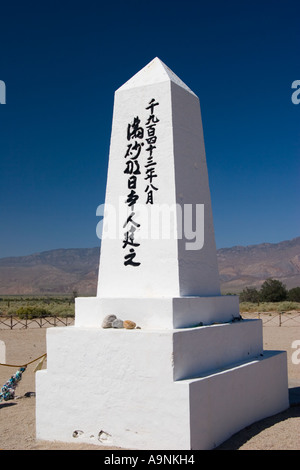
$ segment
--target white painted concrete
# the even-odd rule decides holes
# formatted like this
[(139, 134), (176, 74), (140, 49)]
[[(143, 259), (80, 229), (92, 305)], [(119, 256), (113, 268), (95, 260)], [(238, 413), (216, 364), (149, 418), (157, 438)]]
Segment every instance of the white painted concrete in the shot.
[(174, 380), (179, 380), (198, 377), (241, 362), (249, 361), (254, 357), (258, 357), (263, 353), (262, 332), (262, 326), (260, 321), (254, 320), (246, 321), (236, 322), (238, 323), (217, 324), (205, 327), (180, 329), (172, 333), (173, 341)]
[[(128, 123), (132, 123), (134, 117), (139, 117), (141, 124), (144, 128), (150, 113), (146, 108), (153, 97), (159, 104), (154, 108), (155, 118), (159, 119), (155, 129), (157, 139), (153, 153), (156, 176), (154, 184), (159, 189), (154, 192), (155, 204), (146, 204), (145, 193), (145, 171), (144, 167), (147, 162), (147, 143), (141, 139), (143, 146), (139, 158), (141, 175), (137, 176), (137, 193), (139, 197), (140, 209), (135, 207), (136, 219), (140, 226), (141, 237), (140, 244), (136, 249), (136, 260), (141, 263), (139, 267), (124, 266), (123, 227), (126, 215), (119, 221), (117, 233), (121, 233), (121, 239), (102, 239), (97, 297), (136, 298), (195, 296), (213, 296), (220, 295), (220, 288), (210, 196), (199, 100), (157, 57), (130, 81), (116, 91), (115, 98), (105, 204), (110, 207), (126, 210), (125, 200), (128, 193), (128, 176), (123, 173), (126, 162), (124, 158), (128, 143), (126, 130)], [(178, 206), (184, 215), (184, 204), (204, 204), (204, 244), (202, 249), (194, 250), (187, 249), (190, 242), (186, 237), (169, 239), (164, 239), (163, 234), (157, 239), (150, 238), (148, 229), (144, 237), (142, 230), (148, 227), (158, 206), (166, 209)], [(170, 224), (177, 235), (181, 226), (176, 213)], [(104, 227), (109, 221), (112, 226), (113, 222), (104, 216)], [(119, 203), (121, 197), (121, 209)]]
[[(73, 442), (80, 440), (101, 445), (97, 435), (102, 431), (109, 435), (106, 443), (127, 448), (148, 449), (211, 449), (235, 432), (256, 420), (283, 410), (288, 406), (286, 356), (280, 353), (265, 353), (261, 356), (261, 342), (256, 339), (251, 343), (260, 321), (246, 322), (175, 331), (125, 330), (110, 330), (69, 327), (47, 330), (48, 369), (37, 373), (37, 438)], [(185, 380), (173, 380), (190, 375), (197, 373), (197, 378)], [(73, 433), (77, 430), (83, 431), (79, 438), (74, 438)], [(215, 370), (209, 373), (206, 367), (211, 367)], [(248, 338), (248, 345), (242, 342)]]
[[(166, 361), (165, 371), (172, 362), (172, 366), (168, 372), (171, 379), (178, 380), (194, 377), (247, 360), (260, 355), (263, 351), (262, 346), (261, 320), (245, 320), (240, 322), (174, 330), (138, 330), (90, 328), (80, 328), (76, 327), (53, 329), (47, 330), (47, 349), (48, 353), (47, 366), (49, 371), (56, 374), (60, 371), (64, 376), (65, 370), (74, 375), (83, 361), (88, 363), (85, 367), (86, 372), (93, 370), (95, 361), (107, 361), (107, 351), (116, 359), (109, 359), (112, 370), (110, 374), (112, 376), (119, 367), (120, 362), (119, 353), (115, 351), (122, 351), (122, 361), (126, 361), (126, 353), (131, 358), (127, 368), (134, 367), (138, 375), (143, 374), (143, 368), (147, 368), (147, 374), (152, 363), (158, 374), (160, 373), (159, 361)], [(135, 351), (140, 351), (142, 347), (144, 354), (139, 355), (132, 361)], [(76, 350), (70, 355), (70, 348), (74, 349), (75, 346)], [(168, 353), (164, 352), (164, 347), (168, 348)], [(139, 365), (141, 370), (136, 369)]]
[(205, 325), (217, 322), (226, 322), (230, 321), (235, 317), (239, 316), (239, 300), (238, 296), (217, 296), (211, 297), (145, 298), (110, 298), (90, 297), (76, 298), (76, 304), (75, 325), (79, 327), (100, 327), (105, 316), (113, 314), (124, 320), (130, 319), (142, 328), (152, 328), (156, 329), (173, 328), (184, 328), (199, 325), (201, 321)]
[[(137, 267), (124, 265), (124, 251), (120, 238), (102, 240), (97, 298), (76, 298), (75, 327), (47, 329), (47, 370), (38, 371), (36, 377), (36, 433), (38, 439), (72, 442), (78, 441), (117, 446), (132, 449), (212, 449), (236, 432), (255, 421), (288, 408), (288, 392), (286, 352), (263, 352), (262, 325), (259, 320), (236, 320), (239, 315), (238, 296), (221, 296), (199, 101), (193, 92), (157, 58), (116, 91), (105, 204), (118, 208), (120, 197), (123, 205), (128, 193), (128, 180), (124, 175), (125, 152), (128, 147), (127, 126), (137, 115), (144, 126), (148, 116), (147, 105), (154, 98), (159, 104), (155, 110), (158, 118), (155, 157), (157, 161), (157, 180), (156, 203), (169, 205), (200, 204), (204, 209), (204, 246), (197, 250), (187, 250), (187, 241), (179, 237), (178, 211), (173, 219), (174, 239), (149, 239), (141, 237), (135, 255), (141, 264)], [(101, 329), (102, 320), (111, 313), (122, 319), (134, 321), (142, 329)], [(154, 206), (136, 213), (141, 225), (145, 226)], [(140, 200), (145, 192), (144, 173), (136, 187)], [(147, 161), (144, 145), (141, 149), (141, 163)], [(104, 217), (104, 233), (112, 219)], [(122, 219), (117, 230), (123, 230)]]
[(190, 406), (193, 411), (190, 416), (191, 442), (190, 449), (212, 449), (217, 446), (242, 429), (255, 422), (278, 413), (288, 408), (289, 404), (287, 377), (287, 363), (286, 352), (270, 351), (264, 352), (264, 356), (236, 367), (213, 374), (203, 379), (190, 381)]

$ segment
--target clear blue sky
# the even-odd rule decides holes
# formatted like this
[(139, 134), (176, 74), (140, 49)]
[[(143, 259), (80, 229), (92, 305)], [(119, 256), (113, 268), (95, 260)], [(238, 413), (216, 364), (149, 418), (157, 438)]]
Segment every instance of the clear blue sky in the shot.
[(18, 1), (2, 2), (0, 10), (0, 79), (6, 83), (7, 104), (0, 107), (0, 257), (22, 255), (58, 248), (93, 247), (98, 245), (96, 207), (104, 202), (114, 91), (157, 56), (173, 70), (200, 98), (212, 199), (217, 248), (280, 241), (299, 236), (299, 200), (300, 106), (292, 103), (292, 81), (300, 79), (300, 4), (298, 0), (216, 1), (135, 0), (102, 2), (98, 1)]

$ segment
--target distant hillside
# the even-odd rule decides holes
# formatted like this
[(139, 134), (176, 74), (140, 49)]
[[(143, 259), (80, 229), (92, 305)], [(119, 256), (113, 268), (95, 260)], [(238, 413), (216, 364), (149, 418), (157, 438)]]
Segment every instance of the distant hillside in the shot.
[[(0, 294), (71, 294), (75, 290), (81, 295), (95, 295), (96, 291), (100, 248), (88, 248), (86, 249), (59, 249), (33, 254), (28, 256), (4, 258), (0, 259)], [(229, 292), (237, 293), (247, 286), (260, 286), (264, 280), (270, 277), (281, 280), (289, 288), (300, 286), (300, 237), (275, 244), (266, 243), (255, 245), (219, 249), (217, 253), (219, 265), (220, 279), (223, 293)]]
[(218, 259), (221, 285), (224, 292), (239, 292), (246, 286), (260, 287), (263, 282), (268, 278), (278, 279), (286, 285), (288, 289), (295, 287), (300, 286), (300, 236), (291, 240), (274, 244), (266, 243), (255, 245), (245, 246), (237, 246), (230, 248), (218, 249)]
[(0, 259), (0, 294), (51, 294), (58, 293), (67, 294), (72, 293), (75, 289), (80, 294), (91, 295), (95, 295), (96, 291), (99, 257), (100, 252), (99, 248), (85, 248), (83, 249), (59, 249), (33, 254), (28, 256), (4, 258)]

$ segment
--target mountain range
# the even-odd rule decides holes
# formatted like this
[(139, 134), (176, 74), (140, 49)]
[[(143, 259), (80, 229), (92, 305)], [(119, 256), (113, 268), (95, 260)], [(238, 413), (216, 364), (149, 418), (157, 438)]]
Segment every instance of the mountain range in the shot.
[[(0, 294), (4, 295), (71, 294), (76, 291), (78, 295), (96, 295), (97, 280), (100, 252), (100, 248), (57, 249), (25, 256), (0, 258)], [(239, 293), (246, 287), (259, 287), (268, 278), (278, 279), (289, 288), (300, 286), (300, 236), (291, 240), (283, 241), (279, 243), (267, 243), (245, 246), (236, 246), (229, 248), (222, 248), (217, 250), (221, 287), (222, 293)]]

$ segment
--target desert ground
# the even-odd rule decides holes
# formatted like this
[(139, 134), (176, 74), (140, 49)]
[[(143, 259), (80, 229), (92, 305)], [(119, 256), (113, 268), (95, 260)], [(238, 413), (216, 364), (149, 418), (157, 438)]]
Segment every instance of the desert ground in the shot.
[[(290, 406), (286, 411), (253, 424), (233, 436), (217, 448), (217, 450), (300, 450), (300, 363), (299, 365), (300, 355), (295, 348), (295, 342), (300, 340), (300, 316), (293, 322), (285, 321), (279, 327), (275, 315), (273, 322), (269, 313), (263, 331), (264, 349), (283, 350), (287, 351)], [(35, 392), (35, 369), (37, 362), (28, 366), (16, 390), (16, 399), (0, 402), (0, 449), (7, 450), (119, 450), (115, 448), (85, 444), (74, 438), (74, 443), (49, 442), (35, 440), (35, 394), (29, 392)], [(6, 350), (6, 364), (19, 365), (26, 363), (46, 353), (46, 334), (47, 328), (41, 328), (37, 325), (27, 329), (9, 329), (0, 324), (0, 340), (5, 342)], [(0, 366), (0, 387), (17, 371), (15, 367)], [(47, 366), (46, 360), (42, 368)]]

